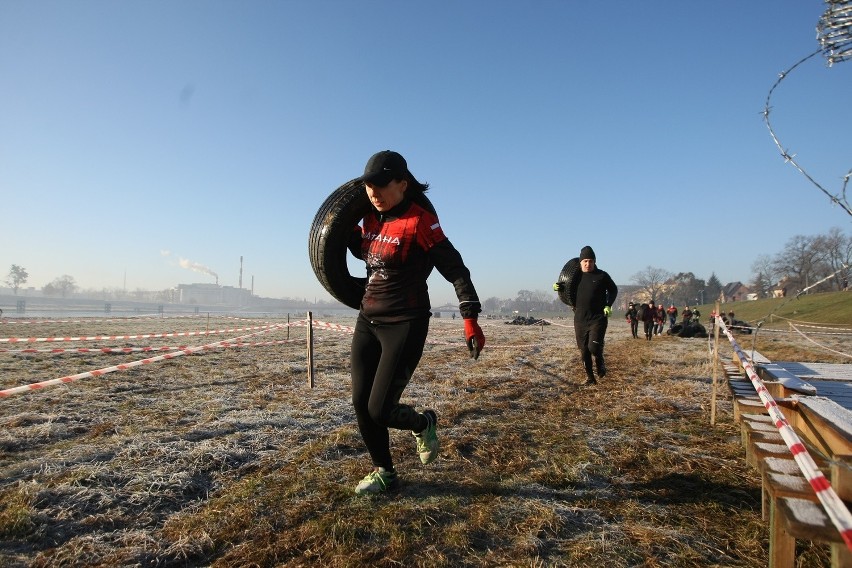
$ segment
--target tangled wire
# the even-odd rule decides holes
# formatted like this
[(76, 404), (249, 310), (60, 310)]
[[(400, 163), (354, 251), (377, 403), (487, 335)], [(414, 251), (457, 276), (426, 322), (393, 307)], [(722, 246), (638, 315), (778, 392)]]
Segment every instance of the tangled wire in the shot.
[(817, 38), (820, 44), (820, 48), (800, 60), (786, 71), (779, 74), (779, 78), (771, 88), (766, 98), (763, 116), (772, 138), (785, 161), (793, 166), (831, 200), (834, 204), (839, 206), (851, 216), (852, 209), (847, 198), (846, 192), (848, 183), (852, 174), (852, 169), (844, 176), (841, 190), (837, 195), (833, 195), (807, 173), (795, 160), (795, 155), (783, 148), (772, 127), (769, 118), (771, 106), (770, 100), (774, 91), (785, 78), (797, 67), (818, 54), (824, 54), (830, 66), (852, 57), (852, 0), (826, 0), (828, 7), (821, 17), (817, 25)]
[(852, 57), (852, 1), (846, 0), (826, 0), (828, 7), (820, 19), (817, 26), (817, 38), (821, 46), (821, 50), (827, 58), (829, 66)]

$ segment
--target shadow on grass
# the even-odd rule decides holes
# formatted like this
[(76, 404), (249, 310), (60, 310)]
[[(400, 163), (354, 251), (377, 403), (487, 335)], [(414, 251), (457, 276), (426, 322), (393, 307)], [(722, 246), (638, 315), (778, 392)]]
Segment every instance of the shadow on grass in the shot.
[(522, 363), (532, 370), (553, 380), (557, 386), (572, 388), (573, 390), (566, 391), (566, 394), (571, 394), (583, 386), (582, 382), (574, 378), (575, 373), (578, 377), (583, 376), (582, 381), (586, 380), (580, 367), (578, 367), (576, 373), (569, 369), (562, 373), (556, 373), (548, 369), (542, 368), (526, 360)]
[[(449, 498), (454, 500), (467, 498), (476, 499), (490, 497), (527, 499), (549, 501), (558, 500), (564, 503), (579, 501), (588, 496), (588, 492), (597, 487), (583, 482), (578, 482), (559, 488), (555, 488), (539, 484), (522, 486), (497, 480), (489, 481), (480, 481), (475, 484), (468, 482), (458, 482), (450, 480), (430, 481), (417, 480), (413, 475), (407, 479), (402, 475), (399, 487), (388, 494), (368, 497), (370, 499), (381, 499), (385, 498), (407, 500), (418, 500), (430, 498)], [(354, 499), (362, 499), (365, 497), (352, 494)]]
[(671, 473), (642, 482), (615, 485), (616, 490), (623, 498), (663, 505), (692, 504), (713, 502), (729, 507), (752, 510), (760, 507), (761, 499), (760, 490), (753, 487), (730, 485), (732, 484), (715, 482), (702, 475), (696, 474)]

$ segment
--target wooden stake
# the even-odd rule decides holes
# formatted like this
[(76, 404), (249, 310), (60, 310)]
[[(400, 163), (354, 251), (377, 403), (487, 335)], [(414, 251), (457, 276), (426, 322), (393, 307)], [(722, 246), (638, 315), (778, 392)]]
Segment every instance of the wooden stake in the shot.
[(720, 304), (717, 299), (715, 306), (714, 333), (714, 343), (712, 361), (713, 370), (712, 373), (712, 387), (711, 410), (711, 416), (710, 421), (711, 425), (715, 425), (718, 372), (718, 362), (719, 330), (720, 326), (716, 320), (721, 317), (720, 310)]
[(308, 384), (309, 388), (313, 388), (314, 384), (314, 369), (313, 346), (313, 335), (312, 316), (312, 312), (308, 311), (307, 314), (307, 353), (308, 375)]

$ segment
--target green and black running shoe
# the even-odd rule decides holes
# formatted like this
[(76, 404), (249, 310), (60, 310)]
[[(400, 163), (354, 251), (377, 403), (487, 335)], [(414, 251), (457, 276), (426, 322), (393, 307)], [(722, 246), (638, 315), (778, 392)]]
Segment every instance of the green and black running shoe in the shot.
[(432, 410), (426, 410), (424, 413), (427, 419), (428, 423), (427, 427), (422, 432), (414, 434), (417, 444), (417, 448), (421, 461), (425, 465), (431, 463), (437, 458), (440, 446), (436, 433), (437, 427), (437, 418), (436, 413)]
[(355, 489), (355, 493), (360, 495), (381, 493), (396, 488), (398, 482), (398, 477), (396, 471), (389, 471), (384, 468), (376, 468), (361, 480)]

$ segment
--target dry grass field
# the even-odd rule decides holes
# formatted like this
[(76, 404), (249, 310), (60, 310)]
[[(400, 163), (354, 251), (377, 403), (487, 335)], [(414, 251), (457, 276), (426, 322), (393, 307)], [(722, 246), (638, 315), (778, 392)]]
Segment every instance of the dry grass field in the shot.
[[(467, 358), (459, 320), (433, 319), (425, 356), (403, 398), (420, 408), (434, 408), (439, 415), (440, 459), (422, 467), (409, 432), (392, 432), (392, 446), (402, 483), (398, 491), (375, 497), (355, 497), (352, 489), (371, 467), (349, 404), (348, 332), (316, 329), (314, 387), (309, 387), (304, 327), (283, 328), (245, 341), (267, 343), (213, 349), (0, 399), (0, 566), (205, 566), (228, 567), (305, 566), (766, 566), (769, 526), (760, 517), (760, 478), (745, 462), (726, 387), (720, 390), (717, 424), (710, 426), (711, 367), (707, 340), (660, 336), (651, 341), (631, 338), (623, 319), (614, 318), (607, 339), (609, 375), (594, 387), (580, 387), (583, 377), (569, 319), (545, 326), (513, 326), (498, 320), (482, 320), (488, 343), (479, 362)], [(223, 334), (54, 343), (0, 344), (6, 350), (41, 349), (36, 353), (0, 352), (1, 389), (72, 375), (163, 354), (74, 352), (75, 348), (201, 345), (252, 333), (237, 331)], [(72, 337), (176, 333), (262, 326), (263, 322), (197, 318), (151, 319), (1, 325), (2, 337)], [(805, 360), (836, 361), (829, 355), (776, 334), (756, 347)], [(830, 558), (826, 547), (804, 543), (798, 552), (800, 566), (825, 566)], [(732, 351), (725, 341), (721, 351), (728, 360)]]

